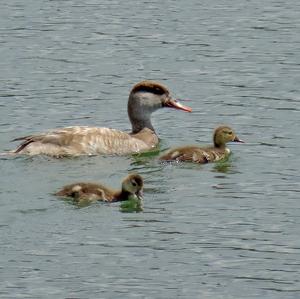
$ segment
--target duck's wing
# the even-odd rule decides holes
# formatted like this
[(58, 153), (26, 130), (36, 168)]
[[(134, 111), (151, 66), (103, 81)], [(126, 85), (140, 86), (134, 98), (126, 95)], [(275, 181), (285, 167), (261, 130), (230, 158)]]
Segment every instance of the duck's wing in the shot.
[(64, 197), (68, 197), (72, 198), (76, 200), (105, 201), (112, 201), (114, 193), (111, 190), (104, 186), (99, 184), (91, 183), (76, 183), (65, 186), (53, 195)]
[(185, 147), (175, 148), (169, 151), (159, 159), (169, 161), (180, 161), (193, 162), (203, 164), (207, 163), (213, 160), (213, 156), (211, 155), (210, 151), (204, 148), (199, 147), (195, 146), (187, 146)]
[(136, 138), (125, 132), (109, 128), (89, 127), (65, 127), (67, 128), (58, 129), (40, 134), (26, 136), (14, 139), (13, 141), (23, 141), (12, 153), (20, 153), (32, 155), (43, 154), (54, 156), (77, 155), (82, 155), (86, 154), (90, 155), (101, 154), (115, 154), (122, 155), (149, 149), (149, 145), (142, 140)]
[(88, 133), (88, 127), (67, 127), (65, 128), (57, 129), (49, 131), (48, 132), (20, 137), (13, 139), (12, 142), (19, 141), (23, 141), (17, 148), (14, 152), (19, 153), (24, 149), (31, 143), (39, 143), (44, 145), (49, 144), (47, 145), (64, 146), (68, 146), (74, 142), (74, 139), (81, 139), (84, 134)]
[(76, 183), (68, 185), (65, 186), (61, 189), (55, 193), (53, 194), (57, 196), (66, 197), (79, 198), (82, 192), (82, 186), (85, 184), (83, 183)]

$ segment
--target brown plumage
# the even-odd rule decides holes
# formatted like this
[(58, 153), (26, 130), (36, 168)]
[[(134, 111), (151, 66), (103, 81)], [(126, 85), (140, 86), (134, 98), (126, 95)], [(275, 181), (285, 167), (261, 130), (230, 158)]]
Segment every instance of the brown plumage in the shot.
[(135, 93), (139, 91), (146, 91), (157, 94), (165, 94), (169, 95), (170, 93), (169, 89), (165, 86), (160, 83), (153, 81), (148, 80), (144, 80), (134, 85), (131, 91), (131, 93)]
[(80, 182), (64, 186), (62, 189), (54, 194), (58, 196), (71, 198), (78, 202), (87, 201), (91, 202), (98, 201), (105, 201), (110, 202), (123, 201), (134, 198), (138, 200), (142, 200), (143, 194), (143, 178), (138, 174), (131, 174), (123, 179), (122, 184), (121, 190), (114, 190), (101, 184)]
[(204, 147), (194, 146), (184, 146), (176, 148), (171, 149), (165, 154), (160, 157), (160, 160), (171, 161), (173, 160), (178, 161), (185, 161), (198, 163), (202, 163), (215, 162), (221, 160), (225, 158), (230, 154), (230, 150), (226, 147), (226, 143), (231, 142), (244, 142), (238, 138), (230, 127), (226, 126), (221, 126), (215, 129), (213, 137), (213, 146)]
[(169, 107), (190, 112), (191, 108), (184, 106), (171, 97), (169, 90), (161, 84), (153, 81), (142, 81), (134, 86), (130, 93), (128, 101), (128, 115), (133, 128), (131, 133), (103, 127), (90, 127), (78, 126), (56, 129), (44, 133), (17, 138), (12, 141), (23, 141), (16, 149), (10, 152), (12, 154), (23, 154), (34, 155), (43, 154), (56, 157), (84, 155), (111, 154), (124, 155), (137, 152), (150, 150), (158, 144), (158, 138), (151, 123), (151, 114), (158, 109), (165, 107)]

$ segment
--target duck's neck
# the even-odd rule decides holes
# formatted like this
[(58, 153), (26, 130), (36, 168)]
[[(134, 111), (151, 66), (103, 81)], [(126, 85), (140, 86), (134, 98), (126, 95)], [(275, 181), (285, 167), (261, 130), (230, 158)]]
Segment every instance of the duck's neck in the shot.
[(218, 141), (215, 137), (214, 142), (214, 147), (220, 149), (225, 149), (226, 148), (226, 144), (223, 142)]
[(132, 193), (128, 193), (130, 192), (123, 190), (119, 190), (121, 191), (117, 191), (114, 195), (114, 200), (112, 201), (123, 201), (128, 200), (131, 194)]
[(136, 102), (133, 106), (132, 104), (128, 106), (128, 114), (130, 121), (132, 125), (132, 133), (135, 134), (139, 132), (145, 128), (147, 128), (153, 131), (154, 131), (154, 129), (151, 122), (151, 116), (152, 110), (147, 106), (142, 105), (138, 102)]
[(217, 129), (214, 133), (213, 138), (214, 147), (220, 149), (225, 149), (226, 147), (226, 142), (224, 142), (224, 138), (223, 137)]
[(221, 149), (225, 149), (226, 148), (226, 144), (222, 143), (221, 144), (219, 143), (214, 142), (214, 146), (217, 148)]
[(139, 132), (145, 128), (147, 128), (153, 131), (154, 133), (154, 129), (151, 122), (150, 118), (140, 118), (129, 116), (132, 126), (132, 133), (135, 134)]
[(161, 108), (161, 101), (155, 98), (154, 95), (146, 92), (139, 92), (137, 93), (131, 93), (129, 97), (128, 106), (128, 114), (130, 121), (132, 125), (132, 133), (134, 134), (139, 132), (145, 128), (147, 128), (154, 131), (151, 121), (151, 113), (160, 108)]

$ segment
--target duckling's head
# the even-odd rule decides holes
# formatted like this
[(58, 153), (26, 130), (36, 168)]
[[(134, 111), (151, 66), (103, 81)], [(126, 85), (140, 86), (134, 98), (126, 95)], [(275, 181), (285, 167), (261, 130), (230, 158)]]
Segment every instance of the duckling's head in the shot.
[(244, 143), (244, 141), (240, 140), (231, 128), (227, 126), (219, 126), (219, 127), (215, 129), (213, 137), (213, 139), (215, 147), (219, 147), (220, 148), (225, 147), (225, 144), (229, 142), (239, 142)]
[(138, 174), (134, 173), (129, 175), (123, 180), (122, 185), (122, 190), (129, 193), (134, 195), (140, 200), (144, 199), (143, 198), (143, 187), (144, 183), (143, 182), (143, 178)]

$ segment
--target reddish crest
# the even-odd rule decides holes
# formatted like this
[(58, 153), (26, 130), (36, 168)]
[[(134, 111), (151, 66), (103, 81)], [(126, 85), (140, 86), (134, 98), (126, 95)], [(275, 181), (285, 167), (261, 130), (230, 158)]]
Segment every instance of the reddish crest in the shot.
[(169, 90), (163, 85), (154, 81), (145, 80), (138, 83), (132, 88), (131, 93), (140, 92), (138, 91), (150, 92), (152, 93), (161, 95), (165, 93), (165, 94), (169, 94)]

